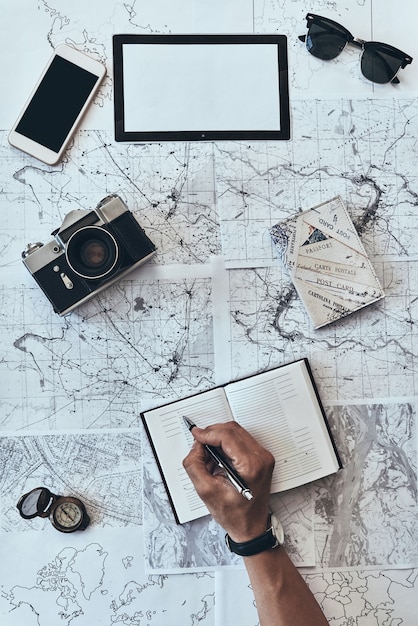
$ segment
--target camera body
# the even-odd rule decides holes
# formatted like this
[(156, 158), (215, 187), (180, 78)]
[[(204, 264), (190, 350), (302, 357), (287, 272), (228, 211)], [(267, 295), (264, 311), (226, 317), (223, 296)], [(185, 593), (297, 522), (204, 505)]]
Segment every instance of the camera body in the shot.
[(46, 244), (39, 243), (29, 244), (22, 254), (23, 262), (50, 301), (55, 312), (62, 316), (68, 313), (142, 264), (152, 257), (156, 249), (124, 202), (116, 195), (106, 196), (93, 210), (73, 210), (66, 215), (61, 227), (53, 232), (54, 239)]

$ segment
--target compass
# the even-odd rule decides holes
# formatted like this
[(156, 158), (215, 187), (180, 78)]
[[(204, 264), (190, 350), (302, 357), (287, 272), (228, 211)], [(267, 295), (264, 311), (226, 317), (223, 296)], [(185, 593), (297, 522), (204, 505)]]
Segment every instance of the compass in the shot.
[(61, 532), (69, 533), (78, 530), (85, 530), (89, 524), (90, 520), (84, 505), (78, 498), (53, 494), (46, 487), (37, 487), (21, 497), (16, 506), (24, 519), (32, 519), (35, 517), (49, 517), (52, 524), (55, 528)]

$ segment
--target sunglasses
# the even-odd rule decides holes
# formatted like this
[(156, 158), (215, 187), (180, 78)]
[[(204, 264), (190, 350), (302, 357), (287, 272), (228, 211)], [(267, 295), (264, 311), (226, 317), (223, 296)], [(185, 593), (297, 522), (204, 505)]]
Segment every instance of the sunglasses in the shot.
[(356, 38), (345, 28), (333, 20), (309, 13), (306, 17), (308, 30), (307, 35), (298, 36), (300, 40), (306, 42), (307, 50), (314, 56), (323, 60), (331, 60), (338, 56), (349, 42), (362, 49), (361, 64), (362, 74), (370, 81), (382, 84), (389, 83), (398, 84), (399, 80), (396, 75), (400, 69), (411, 63), (413, 59), (402, 51), (387, 44), (376, 42), (367, 42)]

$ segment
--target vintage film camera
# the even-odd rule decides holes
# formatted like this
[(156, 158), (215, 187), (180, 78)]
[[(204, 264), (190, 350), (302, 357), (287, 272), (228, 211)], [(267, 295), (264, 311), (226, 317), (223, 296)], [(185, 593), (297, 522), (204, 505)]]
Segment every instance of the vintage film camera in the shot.
[(103, 199), (94, 210), (73, 210), (66, 215), (61, 227), (51, 234), (56, 238), (45, 245), (41, 243), (29, 244), (22, 254), (23, 262), (52, 304), (55, 312), (62, 316), (67, 314), (93, 296), (118, 280), (146, 261), (155, 253), (156, 249), (124, 202), (116, 195), (110, 195)]

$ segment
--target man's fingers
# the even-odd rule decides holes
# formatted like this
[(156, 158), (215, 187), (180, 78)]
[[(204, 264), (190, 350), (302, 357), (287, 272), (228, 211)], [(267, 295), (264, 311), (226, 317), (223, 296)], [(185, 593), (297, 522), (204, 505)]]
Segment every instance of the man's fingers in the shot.
[(194, 484), (198, 481), (207, 481), (208, 477), (212, 476), (213, 465), (212, 460), (207, 458), (207, 453), (203, 445), (199, 442), (195, 441), (188, 455), (183, 460), (183, 466)]
[(208, 459), (206, 450), (202, 444), (195, 442), (189, 453), (183, 461), (183, 466), (194, 485), (197, 492), (202, 499), (210, 496), (214, 491), (219, 494), (219, 481), (220, 479), (223, 483), (225, 479), (222, 471), (219, 476), (217, 472), (214, 473), (215, 465), (212, 459)]
[(197, 441), (195, 441), (187, 456), (183, 460), (183, 467), (189, 472), (190, 467), (193, 471), (193, 466), (197, 466), (198, 470), (199, 471), (203, 470), (202, 465), (206, 468), (205, 461), (205, 450), (204, 446)]
[(218, 424), (202, 429), (197, 427), (192, 429), (192, 434), (196, 440), (203, 444), (211, 445), (216, 447), (220, 447), (232, 457), (235, 451), (241, 454), (260, 446), (240, 425), (235, 422), (229, 422), (224, 424)]
[(196, 427), (191, 431), (196, 441), (204, 445), (209, 445), (221, 448), (228, 458), (229, 457), (237, 470), (247, 471), (256, 470), (257, 462), (261, 465), (266, 467), (267, 471), (273, 470), (274, 464), (274, 457), (266, 449), (259, 445), (253, 437), (248, 432), (235, 422), (230, 422), (223, 424), (218, 424), (202, 429)]

